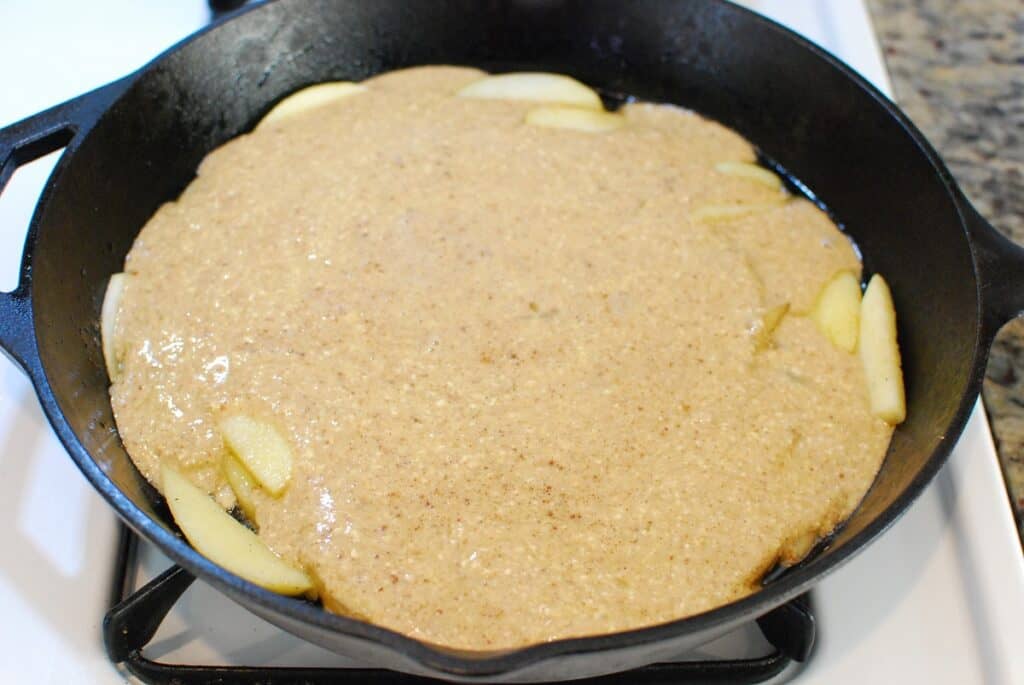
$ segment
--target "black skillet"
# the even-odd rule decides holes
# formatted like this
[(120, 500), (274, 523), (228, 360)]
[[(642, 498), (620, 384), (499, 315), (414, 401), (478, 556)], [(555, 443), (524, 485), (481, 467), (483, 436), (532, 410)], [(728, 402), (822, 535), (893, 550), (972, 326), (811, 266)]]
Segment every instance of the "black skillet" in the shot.
[[(903, 512), (942, 466), (975, 404), (990, 344), (999, 326), (1024, 309), (1024, 251), (1003, 238), (970, 207), (936, 154), (905, 116), (864, 80), (818, 48), (768, 20), (720, 0), (346, 0), (282, 0), (252, 8), (178, 45), (133, 75), (0, 130), (0, 188), (17, 166), (64, 146), (66, 150), (39, 201), (29, 229), (18, 288), (0, 296), (0, 344), (31, 379), (47, 417), (79, 468), (130, 526), (187, 569), (265, 619), (315, 643), (382, 667), (448, 678), (514, 681), (565, 679), (622, 670), (657, 661), (764, 614), (807, 589), (874, 539)], [(567, 640), (501, 653), (465, 653), (429, 646), (381, 628), (325, 612), (314, 605), (268, 593), (212, 565), (180, 539), (166, 510), (129, 461), (114, 428), (96, 325), (107, 276), (119, 270), (136, 233), (158, 206), (181, 192), (206, 152), (250, 128), (277, 100), (300, 87), (326, 80), (359, 80), (384, 70), (431, 63), (466, 64), (493, 70), (526, 69), (569, 73), (608, 92), (688, 106), (739, 131), (826, 204), (863, 251), (866, 270), (884, 272), (895, 294), (909, 403), (908, 419), (896, 432), (882, 470), (863, 504), (825, 548), (746, 599), (692, 618), (626, 633)]]

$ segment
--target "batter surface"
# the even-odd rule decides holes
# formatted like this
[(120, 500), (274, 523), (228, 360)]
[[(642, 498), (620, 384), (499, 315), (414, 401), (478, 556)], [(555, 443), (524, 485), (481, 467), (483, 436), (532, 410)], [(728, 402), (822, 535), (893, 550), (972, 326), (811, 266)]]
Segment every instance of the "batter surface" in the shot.
[[(824, 283), (839, 269), (861, 270), (853, 247), (822, 212), (801, 198), (780, 202), (779, 191), (714, 171), (717, 161), (755, 160), (753, 147), (730, 130), (681, 109), (647, 104), (626, 105), (626, 126), (598, 134), (525, 125), (528, 102), (458, 99), (452, 94), (483, 73), (463, 68), (433, 67), (395, 72), (366, 81), (367, 91), (238, 138), (211, 153), (179, 200), (163, 206), (142, 230), (126, 261), (126, 283), (116, 332), (124, 350), (123, 373), (110, 389), (120, 434), (142, 473), (156, 482), (161, 462), (171, 463), (228, 507), (235, 501), (220, 469), (225, 448), (216, 423), (227, 414), (246, 414), (274, 423), (291, 443), (295, 458), (291, 482), (281, 498), (260, 494), (255, 524), (272, 549), (316, 578), (325, 606), (431, 642), (473, 649), (492, 649), (645, 626), (704, 611), (751, 593), (771, 563), (803, 553), (810, 536), (827, 532), (851, 512), (871, 483), (888, 445), (892, 428), (870, 414), (858, 357), (833, 347), (805, 315)], [(731, 221), (703, 222), (690, 216), (703, 205), (740, 203), (777, 206)], [(770, 345), (759, 344), (756, 328), (766, 309), (790, 303)]]

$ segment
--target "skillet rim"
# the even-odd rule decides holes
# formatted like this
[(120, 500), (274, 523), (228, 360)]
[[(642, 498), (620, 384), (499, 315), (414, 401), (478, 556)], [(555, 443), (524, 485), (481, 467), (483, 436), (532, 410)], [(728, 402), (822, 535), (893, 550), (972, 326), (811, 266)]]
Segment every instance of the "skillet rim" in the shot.
[[(495, 652), (473, 652), (429, 644), (386, 628), (329, 612), (317, 605), (267, 591), (217, 566), (194, 550), (185, 540), (146, 514), (116, 486), (85, 448), (60, 409), (39, 353), (34, 292), (29, 282), (34, 356), (24, 363), (45, 415), (68, 453), (93, 486), (129, 526), (160, 549), (174, 561), (250, 610), (249, 601), (266, 611), (330, 632), (376, 644), (436, 675), (469, 679), (506, 676), (558, 658), (616, 651), (666, 641), (688, 634), (719, 630), (757, 617), (801, 594), (826, 575), (847, 562), (896, 521), (920, 495), (946, 461), (956, 441), (947, 438), (960, 435), (974, 409), (993, 332), (985, 327), (979, 258), (969, 227), (967, 202), (941, 158), (907, 116), (877, 88), (836, 57), (795, 32), (747, 8), (720, 0), (714, 0), (783, 36), (838, 71), (874, 101), (898, 125), (932, 168), (957, 213), (973, 266), (977, 316), (971, 372), (943, 440), (911, 482), (884, 510), (840, 549), (799, 564), (752, 595), (702, 613), (664, 623), (621, 632), (563, 639)], [(253, 5), (219, 19), (175, 44), (131, 74), (100, 89), (116, 89), (94, 121), (106, 116), (124, 94), (156, 67), (194, 41), (237, 18), (277, 3), (273, 1)], [(20, 273), (30, 272), (41, 214), (79, 147), (88, 137), (92, 127), (82, 129), (67, 146), (40, 197), (27, 234)]]

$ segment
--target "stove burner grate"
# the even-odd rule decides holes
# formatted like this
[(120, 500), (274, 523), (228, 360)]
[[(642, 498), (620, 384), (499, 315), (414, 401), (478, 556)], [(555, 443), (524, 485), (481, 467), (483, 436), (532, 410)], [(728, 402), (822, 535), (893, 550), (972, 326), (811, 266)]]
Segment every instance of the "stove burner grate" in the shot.
[[(110, 609), (104, 619), (104, 641), (109, 659), (148, 685), (336, 685), (348, 683), (366, 685), (429, 685), (437, 680), (379, 669), (174, 665), (150, 660), (143, 653), (167, 615), (196, 578), (180, 566), (173, 566), (136, 591), (130, 590), (138, 537), (122, 526)], [(775, 650), (767, 656), (747, 659), (690, 661), (655, 664), (624, 673), (577, 681), (581, 685), (682, 685), (698, 683), (746, 684), (763, 682), (779, 675), (793, 664), (804, 662), (810, 654), (815, 639), (815, 623), (807, 594), (757, 619), (758, 628)]]

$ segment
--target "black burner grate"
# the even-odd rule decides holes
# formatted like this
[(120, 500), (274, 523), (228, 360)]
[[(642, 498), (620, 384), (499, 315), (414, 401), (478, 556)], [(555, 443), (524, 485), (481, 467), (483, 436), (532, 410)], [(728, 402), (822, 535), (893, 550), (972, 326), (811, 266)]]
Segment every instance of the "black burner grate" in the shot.
[[(104, 618), (104, 641), (109, 658), (148, 685), (409, 685), (429, 685), (436, 680), (377, 669), (349, 668), (309, 668), (175, 665), (152, 661), (143, 652), (167, 615), (194, 580), (193, 576), (179, 566), (173, 566), (138, 590), (131, 593), (131, 577), (134, 570), (137, 539), (127, 528), (123, 528), (119, 549), (110, 609)], [(811, 652), (815, 636), (815, 624), (808, 597), (804, 596), (776, 609), (757, 620), (758, 628), (776, 651), (765, 657), (730, 660), (692, 661), (657, 664), (624, 673), (577, 681), (581, 685), (679, 685), (699, 683), (760, 683), (777, 676), (793, 664), (804, 662)]]

